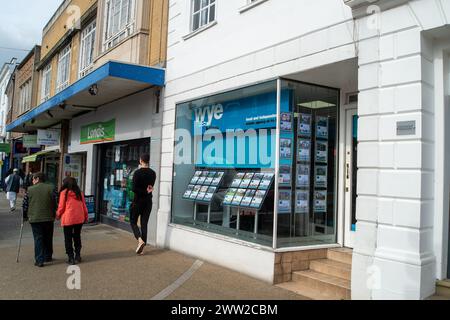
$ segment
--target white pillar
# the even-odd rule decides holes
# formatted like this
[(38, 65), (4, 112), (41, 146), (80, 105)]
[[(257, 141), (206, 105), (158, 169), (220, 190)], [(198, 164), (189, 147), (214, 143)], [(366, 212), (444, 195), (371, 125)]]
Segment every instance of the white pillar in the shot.
[[(381, 13), (379, 18), (385, 23), (371, 34), (363, 24), (369, 21), (367, 17), (360, 19), (359, 68), (359, 129), (357, 223), (356, 241), (353, 255), (352, 278), (352, 299), (423, 299), (433, 294), (435, 289), (435, 258), (433, 253), (434, 169), (434, 129), (433, 92), (434, 88), (432, 46), (422, 35), (408, 8), (404, 6)], [(396, 132), (399, 126), (405, 129), (405, 136)], [(408, 134), (407, 125), (416, 125)]]

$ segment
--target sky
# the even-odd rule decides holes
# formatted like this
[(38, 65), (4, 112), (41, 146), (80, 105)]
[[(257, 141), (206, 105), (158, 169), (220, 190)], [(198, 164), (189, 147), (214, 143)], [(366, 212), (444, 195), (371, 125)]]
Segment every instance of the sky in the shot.
[[(45, 25), (55, 12), (63, 0), (0, 0), (0, 69), (5, 62), (9, 62), (14, 56), (20, 60), (24, 58), (34, 45), (40, 44), (42, 36), (42, 31)], [(8, 49), (13, 48), (13, 50)]]

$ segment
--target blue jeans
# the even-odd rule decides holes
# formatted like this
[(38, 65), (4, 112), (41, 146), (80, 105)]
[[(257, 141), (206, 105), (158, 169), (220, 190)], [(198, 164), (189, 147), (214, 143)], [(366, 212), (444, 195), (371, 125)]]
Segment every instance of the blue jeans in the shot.
[(54, 222), (41, 222), (39, 223), (31, 223), (32, 230), (34, 239), (35, 251), (35, 261), (38, 263), (43, 263), (51, 259), (53, 254), (53, 244)]

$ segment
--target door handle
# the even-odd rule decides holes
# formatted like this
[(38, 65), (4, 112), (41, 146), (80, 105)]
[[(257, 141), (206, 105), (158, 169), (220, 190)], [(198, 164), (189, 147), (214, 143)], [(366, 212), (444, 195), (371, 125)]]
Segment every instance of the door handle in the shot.
[(345, 187), (347, 193), (348, 192), (350, 191), (349, 183), (350, 185), (350, 164), (348, 163), (346, 163), (346, 189)]

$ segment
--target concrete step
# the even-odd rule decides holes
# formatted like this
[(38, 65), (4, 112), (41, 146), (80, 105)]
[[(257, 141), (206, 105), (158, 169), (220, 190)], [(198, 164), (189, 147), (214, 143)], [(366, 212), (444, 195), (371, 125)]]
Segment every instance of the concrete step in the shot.
[(331, 248), (333, 249), (328, 249), (327, 253), (327, 257), (328, 259), (343, 263), (350, 265), (352, 264), (352, 249), (346, 248)]
[(314, 260), (310, 262), (310, 270), (311, 270), (328, 275), (335, 276), (335, 277), (350, 281), (351, 279), (351, 265), (334, 260), (326, 259), (317, 259), (319, 260)]
[(436, 295), (447, 299), (450, 299), (450, 280), (443, 280), (441, 281), (437, 281), (436, 286)]
[(277, 287), (285, 289), (296, 293), (297, 294), (312, 300), (336, 300), (336, 298), (332, 296), (328, 296), (326, 295), (322, 292), (316, 289), (312, 288), (308, 286), (304, 283), (296, 282), (290, 281), (292, 282), (287, 282), (276, 285)]
[(350, 281), (330, 275), (325, 274), (312, 270), (305, 271), (292, 272), (292, 281), (297, 283), (301, 286), (320, 292), (323, 296), (330, 297), (337, 300), (351, 299), (351, 290)]

